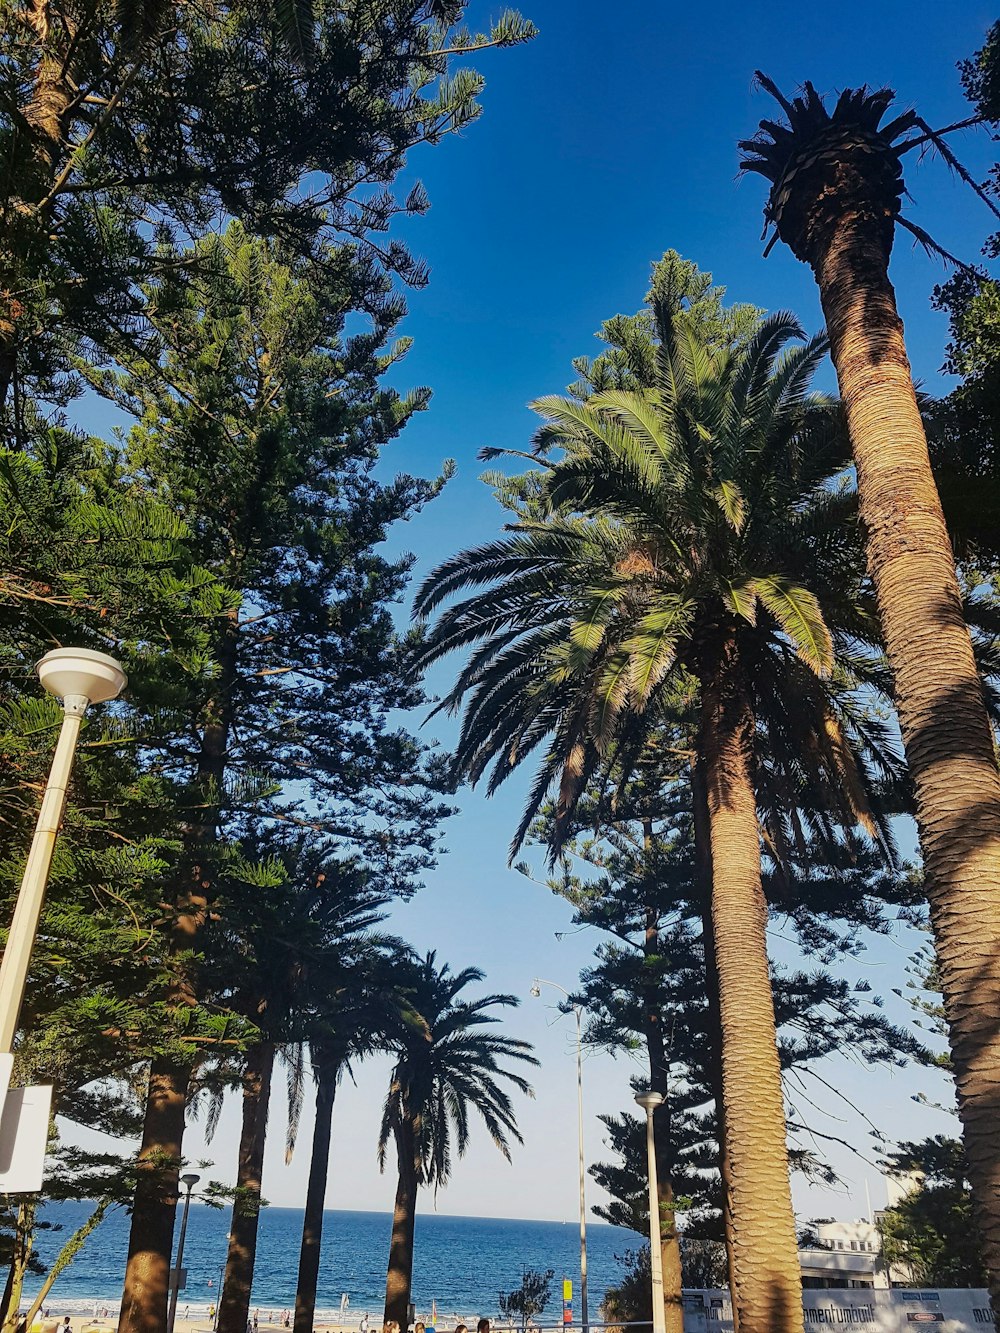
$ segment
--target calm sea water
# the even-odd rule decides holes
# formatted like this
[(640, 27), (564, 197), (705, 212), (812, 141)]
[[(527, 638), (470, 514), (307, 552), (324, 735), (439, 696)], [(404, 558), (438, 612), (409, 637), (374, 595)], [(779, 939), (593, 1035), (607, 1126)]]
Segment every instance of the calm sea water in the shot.
[[(455, 1217), (429, 1213), (417, 1215), (412, 1299), (424, 1315), (436, 1300), (439, 1316), (495, 1314), (498, 1292), (518, 1286), (523, 1268), (554, 1269), (553, 1297), (542, 1322), (560, 1321), (562, 1277), (574, 1279), (574, 1313), (579, 1313), (579, 1236), (577, 1224)], [(322, 1319), (339, 1310), (342, 1293), (349, 1296), (348, 1322), (357, 1322), (366, 1310), (377, 1317), (382, 1307), (391, 1223), (389, 1214), (334, 1210), (326, 1211), (318, 1299)], [(94, 1305), (117, 1312), (128, 1237), (129, 1218), (119, 1210), (108, 1217), (53, 1288), (47, 1303), (53, 1313), (92, 1313)], [(293, 1305), (302, 1221), (301, 1210), (267, 1206), (262, 1212), (253, 1299), (265, 1326), (269, 1314)], [(189, 1281), (179, 1300), (179, 1315), (200, 1318), (217, 1296), (229, 1223), (229, 1212), (192, 1205), (184, 1256)], [(588, 1222), (589, 1297), (592, 1315), (608, 1286), (617, 1281), (622, 1269), (616, 1257), (640, 1245), (640, 1238), (629, 1231)], [(62, 1231), (40, 1231), (37, 1244), (38, 1257), (47, 1264), (89, 1212), (87, 1204), (69, 1203), (47, 1207), (41, 1219), (61, 1225)], [(37, 1280), (26, 1288), (26, 1295), (37, 1289)]]

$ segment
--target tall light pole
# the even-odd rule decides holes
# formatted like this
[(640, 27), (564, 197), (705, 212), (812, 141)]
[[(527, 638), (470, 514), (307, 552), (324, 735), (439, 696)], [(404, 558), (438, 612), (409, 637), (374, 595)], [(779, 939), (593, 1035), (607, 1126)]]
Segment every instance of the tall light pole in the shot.
[(648, 1198), (652, 1292), (653, 1333), (665, 1333), (666, 1329), (660, 1236), (660, 1222), (653, 1118), (655, 1110), (664, 1100), (663, 1095), (654, 1090), (635, 1095), (635, 1102), (646, 1111), (647, 1145)]
[(47, 653), (35, 667), (44, 688), (63, 701), (64, 718), (15, 908), (9, 936), (0, 967), (0, 1052), (8, 1053), (12, 1051), (55, 844), (65, 808), (68, 785), (81, 723), (89, 705), (115, 699), (128, 682), (121, 665), (108, 655), (93, 650), (60, 648)]
[(585, 1181), (586, 1173), (584, 1135), (582, 1060), (582, 1007), (572, 1000), (570, 993), (557, 983), (536, 978), (531, 987), (531, 995), (537, 998), (541, 995), (540, 986), (545, 985), (560, 991), (568, 1000), (576, 1019), (577, 1084), (578, 1100), (579, 1209), (580, 1227), (581, 1311), (581, 1321), (583, 1333), (589, 1333), (587, 1259)]
[(179, 1235), (175, 1269), (172, 1276), (167, 1324), (168, 1333), (173, 1333), (183, 1268), (184, 1250), (188, 1218), (193, 1187), (200, 1181), (200, 1175), (188, 1173), (181, 1176), (180, 1180), (186, 1191)]

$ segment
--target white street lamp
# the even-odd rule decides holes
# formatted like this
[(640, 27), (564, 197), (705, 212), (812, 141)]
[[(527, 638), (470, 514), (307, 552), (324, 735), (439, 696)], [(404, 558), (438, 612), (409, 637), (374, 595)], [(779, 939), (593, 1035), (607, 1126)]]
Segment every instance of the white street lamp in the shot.
[(665, 1333), (666, 1329), (660, 1236), (660, 1222), (653, 1118), (655, 1110), (664, 1100), (663, 1095), (655, 1091), (649, 1091), (635, 1096), (636, 1103), (646, 1111), (647, 1143), (648, 1194), (652, 1295), (653, 1333)]
[(579, 1203), (580, 1229), (581, 1308), (582, 1333), (589, 1333), (587, 1257), (585, 1184), (586, 1173), (585, 1160), (582, 1067), (582, 1006), (574, 1002), (569, 992), (555, 982), (535, 978), (529, 993), (537, 999), (541, 994), (540, 987), (546, 984), (565, 995), (573, 1010), (576, 1020), (577, 1083), (578, 1099)]
[(186, 1173), (179, 1178), (186, 1190), (178, 1241), (178, 1245), (175, 1268), (170, 1276), (170, 1295), (167, 1324), (168, 1333), (173, 1333), (175, 1323), (179, 1292), (183, 1276), (184, 1247), (192, 1192), (193, 1188), (200, 1180), (200, 1176), (193, 1173)]
[(60, 648), (50, 652), (38, 662), (36, 669), (44, 689), (63, 700), (64, 718), (12, 920), (9, 936), (0, 967), (0, 1053), (11, 1053), (20, 1015), (29, 966), (43, 904), (55, 843), (65, 808), (67, 789), (82, 719), (89, 705), (115, 699), (128, 682), (120, 665), (110, 656), (93, 650)]

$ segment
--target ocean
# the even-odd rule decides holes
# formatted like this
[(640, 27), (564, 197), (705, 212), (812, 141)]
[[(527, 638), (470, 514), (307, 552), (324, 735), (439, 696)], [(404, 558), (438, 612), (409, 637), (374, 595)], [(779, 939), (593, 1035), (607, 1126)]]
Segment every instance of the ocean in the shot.
[[(440, 1319), (496, 1314), (498, 1292), (518, 1287), (523, 1269), (555, 1269), (551, 1301), (540, 1322), (555, 1324), (561, 1321), (562, 1278), (572, 1278), (575, 1316), (579, 1316), (579, 1237), (578, 1224), (448, 1216), (427, 1211), (417, 1214), (412, 1297), (420, 1315), (427, 1315), (434, 1300)], [(329, 1209), (324, 1216), (323, 1248), (317, 1306), (319, 1323), (339, 1316), (342, 1295), (349, 1297), (346, 1322), (356, 1324), (367, 1310), (375, 1323), (381, 1317), (391, 1225), (390, 1214)], [(109, 1215), (68, 1269), (58, 1278), (46, 1303), (53, 1314), (92, 1314), (95, 1308), (118, 1312), (130, 1218), (120, 1209)], [(294, 1302), (302, 1219), (302, 1210), (269, 1206), (263, 1209), (252, 1302), (264, 1326)], [(179, 1300), (178, 1317), (203, 1318), (217, 1298), (229, 1224), (229, 1212), (195, 1204), (191, 1208), (185, 1248), (186, 1287)], [(617, 1257), (642, 1244), (633, 1232), (588, 1221), (589, 1314), (594, 1318), (605, 1290), (617, 1281), (623, 1269)], [(66, 1203), (45, 1207), (40, 1218), (61, 1228), (37, 1233), (37, 1255), (47, 1265), (90, 1210), (86, 1203)], [(38, 1289), (41, 1279), (29, 1278), (24, 1292), (27, 1298)]]

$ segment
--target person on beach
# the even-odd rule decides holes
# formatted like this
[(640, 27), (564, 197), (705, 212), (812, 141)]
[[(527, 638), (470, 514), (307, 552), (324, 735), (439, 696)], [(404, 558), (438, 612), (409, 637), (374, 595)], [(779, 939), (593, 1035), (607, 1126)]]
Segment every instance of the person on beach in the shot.
[(382, 1328), (382, 1333), (400, 1333), (400, 1326), (398, 1322), (394, 1320), (384, 1321)]
[(425, 1326), (424, 1322), (417, 1321), (414, 1326), (414, 1333), (425, 1333)]
[(68, 1315), (64, 1317), (62, 1328), (64, 1333), (71, 1333), (72, 1325), (70, 1316)]
[(359, 1333), (369, 1333), (369, 1315), (367, 1311), (363, 1315), (359, 1327)]
[(477, 1333), (490, 1333), (490, 1319), (483, 1317), (478, 1320), (477, 1327)]

